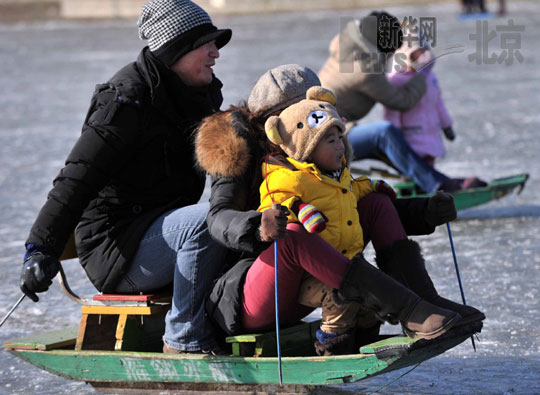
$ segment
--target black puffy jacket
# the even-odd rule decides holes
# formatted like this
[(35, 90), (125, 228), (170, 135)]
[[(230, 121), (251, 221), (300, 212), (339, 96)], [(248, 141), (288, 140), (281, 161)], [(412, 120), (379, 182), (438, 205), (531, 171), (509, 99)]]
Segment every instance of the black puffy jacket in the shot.
[(136, 61), (124, 67), (105, 84), (97, 85), (79, 138), (68, 157), (64, 167), (54, 181), (54, 185), (30, 232), (26, 243), (36, 245), (59, 257), (71, 233), (75, 230), (75, 239), (80, 260), (88, 276), (97, 289), (103, 292), (112, 292), (126, 266), (136, 251), (140, 239), (150, 224), (159, 216), (168, 210), (196, 203), (203, 192), (205, 176), (194, 164), (193, 131), (201, 119), (219, 109), (222, 102), (221, 83), (215, 77), (210, 87), (196, 88), (185, 86), (176, 75), (164, 66), (145, 47)]

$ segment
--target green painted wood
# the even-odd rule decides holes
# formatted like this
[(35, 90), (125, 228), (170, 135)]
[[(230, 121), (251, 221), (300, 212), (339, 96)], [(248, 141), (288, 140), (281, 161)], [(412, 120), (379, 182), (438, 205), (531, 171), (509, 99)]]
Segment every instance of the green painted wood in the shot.
[[(507, 177), (501, 178), (493, 180), (490, 184), (485, 187), (463, 190), (453, 193), (456, 209), (461, 210), (477, 206), (502, 197), (512, 192), (517, 188), (523, 188), (529, 176), (525, 173)], [(430, 194), (418, 193), (416, 186), (413, 182), (407, 182), (394, 185), (399, 197), (405, 198), (420, 197), (428, 197), (434, 194)]]
[[(131, 352), (54, 350), (48, 351), (32, 350), (24, 347), (20, 348), (5, 345), (9, 351), (28, 362), (38, 367), (68, 379), (97, 383), (112, 383), (116, 386), (121, 386), (125, 383), (144, 383), (145, 388), (160, 388), (158, 383), (254, 384), (275, 384), (279, 382), (276, 357), (249, 357), (215, 356), (196, 354), (170, 354), (143, 352)], [(440, 354), (469, 338), (472, 333), (479, 332), (483, 326), (480, 322), (454, 329), (434, 340), (419, 340), (415, 341), (402, 337), (395, 338), (365, 346), (364, 353), (360, 354), (330, 357), (282, 357), (284, 383), (294, 385), (316, 385), (337, 384), (357, 381), (369, 377), (416, 364)], [(377, 353), (383, 345), (403, 345), (404, 352), (385, 354)], [(39, 344), (36, 340), (25, 344)]]
[(42, 350), (48, 350), (62, 348), (68, 346), (74, 345), (76, 340), (78, 327), (74, 327), (61, 330), (58, 330), (42, 334), (29, 336), (24, 338), (17, 339), (13, 341), (8, 341), (4, 343), (4, 348), (12, 348)]
[[(312, 322), (300, 324), (280, 331), (280, 341), (281, 351), (283, 356), (296, 356), (300, 355), (307, 356), (311, 356), (315, 355), (314, 349), (315, 333), (320, 324), (320, 320)], [(270, 332), (261, 334), (249, 334), (227, 337), (226, 341), (233, 344), (233, 355), (238, 356), (258, 356), (271, 357), (277, 355), (276, 339), (275, 332)]]
[[(156, 389), (196, 386), (207, 389), (218, 388), (228, 388), (245, 385), (262, 388), (266, 385), (277, 385), (279, 381), (276, 357), (260, 357), (214, 356), (199, 354), (165, 354), (157, 352), (101, 351), (84, 350), (77, 351), (65, 346), (65, 342), (75, 337), (76, 327), (61, 331), (57, 331), (8, 342), (4, 346), (9, 352), (38, 367), (67, 379), (93, 383), (104, 388), (133, 388)], [(481, 331), (482, 323), (478, 322), (456, 328), (433, 340), (420, 340), (414, 341), (404, 337), (396, 337), (365, 346), (360, 354), (329, 357), (306, 356), (282, 357), (284, 384), (305, 387), (353, 382), (419, 363), (442, 353), (467, 339), (474, 333)], [(313, 350), (312, 337), (319, 323), (316, 322), (286, 329), (287, 338), (302, 342)], [(241, 347), (254, 345), (254, 343), (234, 343)], [(263, 338), (272, 339), (272, 334), (264, 334)]]
[(360, 350), (361, 353), (366, 354), (375, 353), (382, 349), (390, 347), (401, 347), (405, 349), (409, 349), (411, 345), (418, 341), (418, 339), (412, 339), (407, 337), (401, 336), (395, 336), (367, 345), (361, 347)]
[[(25, 347), (17, 348), (11, 343), (5, 346), (11, 353), (40, 368), (68, 379), (97, 383), (108, 383), (113, 387), (125, 387), (128, 382), (132, 386), (139, 382), (145, 388), (160, 388), (162, 384), (205, 383), (210, 385), (263, 384), (275, 384), (279, 382), (276, 357), (245, 357), (213, 356), (198, 354), (170, 354), (143, 352), (131, 352), (54, 350), (48, 351), (32, 350)], [(410, 344), (405, 353), (401, 352), (396, 355), (385, 355), (369, 353), (331, 357), (282, 357), (284, 384), (305, 386), (348, 383), (415, 364), (440, 354), (469, 338), (472, 333), (479, 332), (483, 326), (476, 322), (476, 326), (460, 327), (430, 341), (424, 340), (412, 341), (402, 337), (379, 344)], [(41, 344), (34, 338), (23, 344)], [(379, 348), (376, 344), (365, 346), (375, 351)], [(47, 334), (52, 338), (57, 335)]]
[[(91, 382), (196, 382), (219, 383), (278, 383), (277, 358), (246, 357), (218, 357), (203, 355), (168, 355), (160, 353), (147, 353), (71, 351), (36, 351), (15, 349), (10, 351), (36, 366), (68, 379)], [(353, 356), (325, 357), (282, 357), (283, 381), (287, 384), (317, 385), (336, 384), (360, 380), (381, 371), (389, 366), (397, 357), (381, 360), (374, 355), (357, 354)]]
[(252, 343), (250, 342), (256, 343), (257, 339), (265, 335), (263, 334), (244, 334), (246, 335), (230, 336), (226, 338), (226, 343)]

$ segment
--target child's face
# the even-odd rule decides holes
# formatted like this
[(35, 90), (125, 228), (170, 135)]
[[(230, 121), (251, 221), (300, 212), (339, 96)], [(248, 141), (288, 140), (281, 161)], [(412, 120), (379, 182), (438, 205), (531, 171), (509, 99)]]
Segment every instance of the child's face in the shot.
[(345, 148), (343, 140), (343, 134), (337, 126), (332, 126), (325, 134), (316, 146), (309, 159), (308, 160), (316, 165), (320, 170), (327, 171), (333, 171), (341, 169), (342, 165), (342, 160)]

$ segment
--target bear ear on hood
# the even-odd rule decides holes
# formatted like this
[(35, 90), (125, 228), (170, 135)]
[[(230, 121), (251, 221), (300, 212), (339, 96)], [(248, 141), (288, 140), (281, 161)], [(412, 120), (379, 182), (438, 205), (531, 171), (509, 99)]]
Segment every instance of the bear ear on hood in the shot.
[(319, 86), (315, 86), (308, 89), (306, 93), (306, 98), (309, 100), (313, 100), (324, 101), (329, 103), (335, 107), (336, 102), (336, 98), (332, 91)]
[(283, 140), (279, 132), (279, 128), (281, 121), (279, 117), (274, 115), (274, 116), (269, 117), (265, 123), (265, 131), (268, 138), (273, 144), (279, 145), (283, 144)]

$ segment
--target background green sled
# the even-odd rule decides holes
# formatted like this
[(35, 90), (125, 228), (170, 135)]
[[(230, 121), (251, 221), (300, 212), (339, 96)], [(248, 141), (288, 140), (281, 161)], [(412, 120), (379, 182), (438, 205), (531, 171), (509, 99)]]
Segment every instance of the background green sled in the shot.
[[(494, 180), (484, 187), (462, 190), (452, 193), (457, 210), (462, 210), (483, 204), (500, 198), (510, 193), (516, 189), (518, 194), (522, 191), (529, 176), (528, 174), (525, 173), (507, 177), (499, 178)], [(419, 192), (417, 185), (413, 182), (406, 182), (393, 185), (393, 188), (396, 190), (398, 197), (406, 198), (419, 197), (428, 197), (434, 194), (426, 194), (423, 192)]]
[[(105, 389), (109, 388), (208, 391), (275, 391), (279, 386), (277, 360), (276, 356), (215, 356), (191, 354), (168, 354), (149, 352), (74, 350), (77, 327), (4, 343), (4, 348), (15, 355), (40, 368), (67, 379), (87, 382), (98, 388)], [(362, 347), (359, 354), (329, 357), (307, 356), (286, 356), (282, 358), (284, 388), (279, 390), (308, 392), (320, 386), (353, 382), (425, 361), (459, 344), (481, 329), (481, 322), (472, 325), (456, 328), (434, 340), (414, 340), (400, 336), (392, 336), (375, 343)], [(295, 354), (307, 348), (313, 353), (313, 334), (320, 322), (314, 322), (283, 330), (281, 343), (284, 355)], [(275, 333), (258, 335), (246, 335), (227, 339), (231, 343), (256, 343), (249, 350), (259, 349), (259, 355), (275, 353)]]

